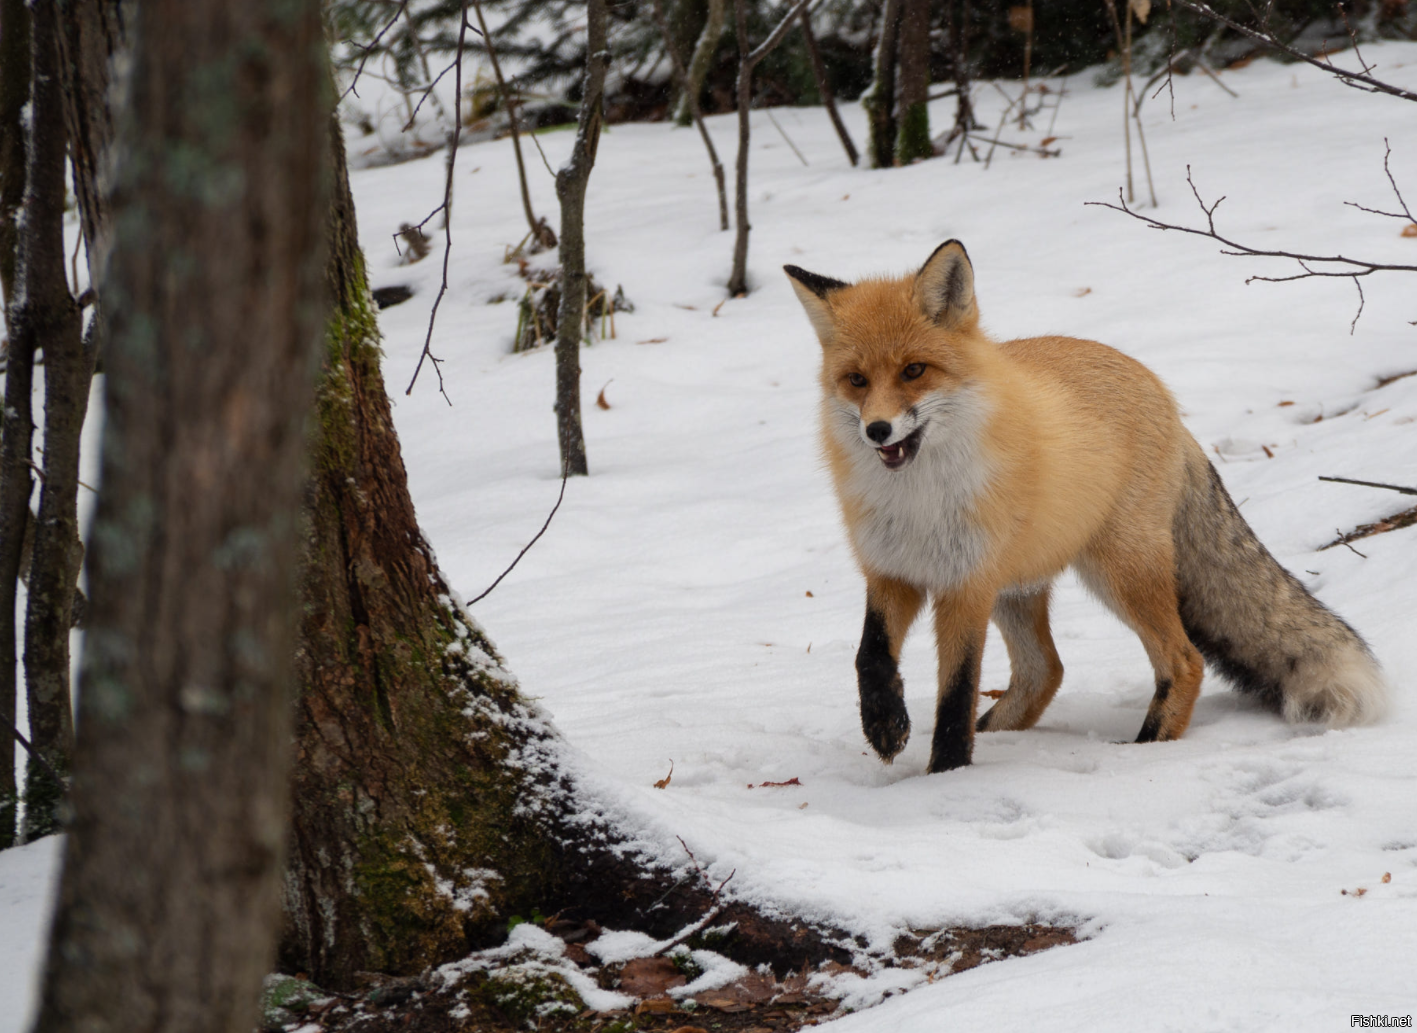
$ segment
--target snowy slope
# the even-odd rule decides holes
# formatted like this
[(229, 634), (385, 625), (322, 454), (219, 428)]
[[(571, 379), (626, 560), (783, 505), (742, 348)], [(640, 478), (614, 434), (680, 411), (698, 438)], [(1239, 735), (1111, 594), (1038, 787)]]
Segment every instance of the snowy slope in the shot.
[[(838, 1021), (841, 1031), (962, 1028), (1327, 1030), (1347, 1025), (1350, 1013), (1417, 1013), (1417, 712), (1409, 692), (1417, 666), (1417, 529), (1317, 552), (1336, 532), (1407, 507), (1398, 494), (1317, 481), (1320, 473), (1412, 484), (1417, 463), (1417, 376), (1373, 390), (1377, 377), (1417, 368), (1412, 278), (1371, 279), (1355, 333), (1352, 283), (1243, 284), (1250, 273), (1287, 274), (1291, 267), (1224, 257), (1208, 241), (1158, 232), (1086, 201), (1113, 201), (1123, 174), (1119, 89), (1096, 89), (1087, 74), (1072, 77), (1055, 126), (1061, 158), (997, 155), (991, 167), (940, 160), (885, 172), (850, 169), (822, 110), (778, 110), (776, 117), (811, 163), (804, 168), (762, 112), (753, 114), (751, 296), (721, 305), (733, 240), (717, 230), (712, 183), (698, 137), (663, 125), (615, 125), (603, 136), (588, 203), (589, 268), (638, 307), (617, 319), (618, 338), (583, 350), (583, 406), (592, 477), (571, 483), (551, 529), (496, 592), (475, 608), (528, 692), (552, 712), (598, 792), (677, 853), (676, 834), (740, 893), (847, 925), (884, 944), (901, 928), (1037, 919), (1082, 925), (1088, 942), (954, 976)], [(999, 338), (1055, 332), (1098, 338), (1142, 359), (1167, 381), (1247, 518), (1278, 558), (1367, 637), (1396, 686), (1389, 720), (1358, 731), (1284, 725), (1209, 677), (1190, 731), (1179, 743), (1130, 746), (1153, 690), (1138, 640), (1067, 577), (1054, 597), (1054, 630), (1068, 675), (1036, 730), (980, 736), (972, 768), (925, 777), (934, 683), (933, 645), (923, 623), (908, 642), (902, 666), (916, 735), (891, 768), (867, 754), (856, 713), (853, 660), (862, 612), (862, 580), (850, 557), (815, 439), (818, 347), (779, 267), (787, 261), (839, 278), (913, 268), (950, 236), (969, 247), (985, 325)], [(352, 180), (374, 285), (412, 284), (416, 298), (383, 314), (388, 378), (420, 520), (451, 582), (468, 598), (491, 582), (541, 524), (558, 491), (551, 353), (508, 354), (522, 284), (502, 253), (524, 236), (508, 140), (472, 145), (459, 153), (450, 284), (434, 337), (452, 407), (427, 369), (405, 398), (439, 276), (440, 254), (403, 268), (390, 238), (400, 223), (420, 221), (441, 197), (442, 157), (356, 172)], [(1261, 62), (1223, 77), (1238, 99), (1199, 75), (1176, 80), (1174, 122), (1164, 93), (1143, 108), (1162, 219), (1195, 224), (1200, 216), (1185, 181), (1187, 163), (1227, 233), (1253, 244), (1417, 262), (1417, 241), (1399, 237), (1400, 224), (1343, 206), (1393, 207), (1382, 167), (1384, 135), (1394, 142), (1393, 172), (1417, 201), (1411, 105), (1350, 90), (1310, 69)], [(0, 857), (0, 900), (21, 910), (0, 938), (11, 958), (35, 951), (44, 851)], [(1417, 44), (1364, 49), (1391, 81), (1417, 85)], [(554, 184), (531, 151), (534, 204), (555, 222)], [(1008, 660), (991, 635), (982, 687), (1004, 688)], [(569, 133), (539, 137), (553, 167), (569, 152)], [(22, 993), (24, 977), (0, 965), (0, 1002)], [(720, 151), (731, 157), (734, 122), (710, 120)], [(999, 94), (981, 89), (982, 120), (994, 124)], [(796, 777), (801, 788), (748, 790), (747, 784)], [(20, 1008), (0, 1008), (0, 1032), (20, 1028)], [(859, 143), (865, 132), (859, 109), (846, 110)], [(946, 100), (931, 111), (937, 126), (953, 115)]]

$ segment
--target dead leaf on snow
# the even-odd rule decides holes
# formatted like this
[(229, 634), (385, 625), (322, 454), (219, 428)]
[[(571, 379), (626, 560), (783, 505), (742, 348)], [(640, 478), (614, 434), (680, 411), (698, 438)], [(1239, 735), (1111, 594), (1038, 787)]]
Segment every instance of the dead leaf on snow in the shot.
[(667, 788), (671, 781), (674, 764), (671, 757), (670, 762), (670, 771), (664, 778), (655, 782), (654, 787), (661, 790)]
[[(671, 988), (685, 985), (686, 978), (669, 959), (661, 957), (635, 959), (626, 963), (620, 974), (620, 990), (624, 993), (648, 999), (663, 998), (672, 1008), (673, 1002), (663, 995)], [(645, 1000), (644, 1004), (651, 1004), (652, 1000)]]

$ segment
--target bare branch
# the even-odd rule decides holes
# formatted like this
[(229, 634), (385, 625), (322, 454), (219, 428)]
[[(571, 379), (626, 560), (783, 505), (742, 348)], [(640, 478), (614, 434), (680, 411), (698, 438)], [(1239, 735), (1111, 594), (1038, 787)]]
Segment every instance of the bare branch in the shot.
[(365, 45), (350, 41), (350, 45), (362, 51), (360, 60), (349, 85), (339, 98), (342, 102), (352, 91), (357, 96), (355, 89), (369, 56), (376, 50), (383, 37), (400, 18), (409, 0), (399, 0), (398, 6), (391, 18), (377, 34), (369, 44)]
[[(454, 179), (454, 173), (462, 123), (460, 108), (462, 77), (462, 62), (468, 25), (466, 17), (467, 0), (462, 0), (462, 14), (455, 65), (455, 112), (454, 125), (449, 142), (450, 154), (447, 164), (444, 199), (439, 208), (450, 214)], [(441, 284), (430, 313), (429, 325), (421, 354), (405, 394), (411, 394), (425, 359), (430, 360), (438, 379), (439, 391), (451, 407), (451, 401), (446, 392), (441, 372), (441, 361), (431, 353), (431, 339), (439, 307), (448, 287), (448, 270), (452, 243), (451, 218), (444, 218), (445, 242)], [(433, 217), (431, 213), (424, 223)]]
[(819, 0), (799, 0), (785, 15), (764, 41), (751, 51), (744, 59), (750, 71), (779, 44), (803, 13)]
[(560, 491), (558, 498), (541, 528), (537, 533), (518, 554), (512, 562), (487, 589), (466, 604), (470, 607), (489, 595), (515, 567), (521, 559), (539, 539), (544, 534), (559, 508), (563, 499), (570, 468), (564, 465)]
[(1417, 94), (1377, 79), (1368, 74), (1370, 67), (1364, 64), (1364, 72), (1354, 72), (1338, 67), (1329, 61), (1316, 58), (1276, 39), (1272, 34), (1255, 30), (1240, 24), (1220, 13), (1202, 0), (1174, 0), (1177, 4), (1220, 24), (1265, 46), (1307, 63), (1334, 75), (1347, 85), (1370, 92), (1386, 94), (1410, 101), (1417, 101)]
[(729, 222), (724, 171), (709, 133), (703, 120), (697, 93), (689, 86), (689, 74), (673, 44), (673, 37), (663, 11), (663, 0), (654, 0), (652, 15), (659, 29), (681, 88), (684, 92), (689, 111), (704, 143), (709, 157), (716, 185), (719, 204), (720, 231), (729, 230)]
[(1259, 249), (1230, 239), (1216, 229), (1214, 214), (1225, 197), (1223, 195), (1210, 205), (1205, 203), (1195, 185), (1188, 164), (1187, 180), (1198, 205), (1206, 216), (1206, 228), (1202, 229), (1166, 223), (1150, 215), (1143, 214), (1130, 208), (1119, 190), (1118, 203), (1090, 202), (1086, 204), (1119, 211), (1141, 221), (1153, 229), (1174, 231), (1210, 238), (1222, 244), (1221, 254), (1240, 257), (1283, 258), (1294, 260), (1302, 271), (1289, 276), (1251, 276), (1244, 282), (1284, 282), (1312, 278), (1350, 278), (1359, 294), (1359, 306), (1350, 327), (1350, 334), (1356, 331), (1356, 323), (1364, 308), (1365, 300), (1359, 278), (1378, 272), (1417, 272), (1417, 266), (1374, 262), (1340, 255), (1313, 255), (1287, 251)]

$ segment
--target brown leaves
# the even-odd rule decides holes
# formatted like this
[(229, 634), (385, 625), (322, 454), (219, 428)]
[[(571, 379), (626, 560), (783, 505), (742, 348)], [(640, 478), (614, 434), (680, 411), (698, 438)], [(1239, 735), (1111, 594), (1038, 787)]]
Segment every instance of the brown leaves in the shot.
[(672, 778), (674, 763), (670, 758), (670, 771), (664, 778), (655, 782), (654, 787), (661, 790), (667, 788)]
[(609, 410), (611, 407), (610, 403), (607, 401), (605, 393), (606, 389), (613, 380), (613, 378), (603, 386), (598, 395), (596, 401), (597, 406), (603, 410)]
[(797, 786), (803, 785), (797, 776), (785, 781), (776, 782), (772, 781), (765, 781), (756, 785), (749, 783), (746, 788), (780, 787)]
[[(688, 981), (669, 958), (661, 957), (635, 959), (627, 962), (621, 972), (619, 989), (624, 993), (643, 998), (642, 1006), (652, 1006), (651, 1011), (672, 1011), (675, 1003), (665, 996), (667, 990), (684, 985)], [(655, 997), (663, 1000), (663, 1006), (658, 1006)]]
[(1402, 228), (1401, 235), (1404, 238), (1417, 238), (1417, 223), (1409, 223)]

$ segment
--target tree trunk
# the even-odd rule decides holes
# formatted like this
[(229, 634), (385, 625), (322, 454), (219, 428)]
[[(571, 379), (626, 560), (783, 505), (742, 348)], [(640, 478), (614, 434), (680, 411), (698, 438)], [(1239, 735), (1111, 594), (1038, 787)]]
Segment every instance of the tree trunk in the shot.
[(746, 265), (751, 227), (749, 222), (747, 200), (750, 130), (751, 84), (753, 66), (751, 57), (744, 0), (734, 0), (735, 25), (739, 56), (739, 66), (736, 85), (738, 133), (738, 147), (735, 168), (735, 240), (732, 269), (727, 287), (730, 298), (748, 294)]
[(26, 0), (0, 0), (0, 290), (3, 294), (7, 332), (9, 323), (9, 303), (13, 294), (17, 239), (16, 219), (24, 194), (26, 157), (25, 132), (21, 112), (29, 99), (30, 79), (30, 16)]
[(750, 230), (747, 201), (752, 79), (755, 68), (785, 37), (790, 27), (806, 12), (807, 0), (789, 5), (784, 17), (757, 48), (750, 50), (745, 0), (734, 0), (735, 24), (739, 56), (739, 66), (736, 85), (739, 134), (735, 183), (735, 217), (736, 229), (732, 271), (728, 283), (729, 297), (745, 296), (748, 291), (746, 268)]
[(93, 596), (85, 641), (73, 811), (36, 1030), (250, 1031), (255, 1021), (259, 986), (273, 956), (288, 793), (291, 664), (298, 610), (294, 584), (307, 423), (320, 339), (323, 112), (328, 101), (322, 18), (314, 0), (269, 7), (207, 0), (145, 0), (139, 11), (127, 130), (113, 198), (117, 235), (104, 300), (110, 320), (102, 490), (95, 519), (90, 571)]
[[(32, 71), (26, 187), (16, 280), (16, 303), (12, 308), (12, 343), (19, 361), (42, 350), (46, 360), (46, 399), (63, 396), (70, 390), (70, 365), (75, 354), (81, 352), (79, 311), (67, 284), (63, 235), (65, 138), (58, 47), (58, 4), (44, 3), (32, 7)], [(30, 739), (36, 751), (56, 772), (68, 774), (73, 747), (73, 722), (70, 704), (68, 661), (68, 618), (73, 588), (72, 573), (61, 593), (55, 593), (54, 580), (72, 569), (72, 546), (78, 538), (73, 523), (62, 523), (64, 492), (46, 486), (41, 495), (41, 517), (36, 526), (34, 560), (31, 566), (26, 623), (25, 662)], [(43, 767), (30, 757), (26, 769), (24, 838), (31, 839), (57, 830), (55, 811), (63, 794)], [(48, 621), (58, 594), (63, 594), (63, 628), (56, 634)], [(56, 466), (58, 483), (66, 477), (70, 457), (62, 446), (57, 457), (45, 461)], [(64, 439), (70, 428), (62, 415), (56, 419), (55, 442)], [(77, 436), (74, 432), (73, 478), (77, 480)], [(46, 420), (46, 445), (52, 444)], [(66, 535), (56, 550), (56, 535)], [(18, 513), (18, 499), (8, 502)], [(30, 437), (22, 428), (18, 437)]]
[[(687, 127), (696, 117), (693, 109), (703, 89), (703, 84), (724, 28), (727, 0), (708, 0), (707, 18), (697, 41), (686, 72), (686, 81), (682, 84), (683, 92), (679, 100), (675, 116), (676, 124)], [(665, 46), (673, 46), (668, 40)]]
[(17, 719), (15, 604), (32, 480), (29, 466), (33, 429), (31, 408), (33, 349), (18, 342), (10, 327), (9, 301), (13, 298), (17, 237), (16, 218), (24, 198), (27, 147), (21, 113), (30, 96), (30, 18), (26, 0), (0, 0), (0, 290), (3, 294), (7, 348), (5, 356), (7, 372), (3, 416), (0, 420), (0, 850), (15, 843), (18, 797), (15, 779), (15, 740), (11, 732)]
[(930, 0), (903, 0), (900, 43), (900, 85), (898, 130), (895, 148), (895, 162), (901, 166), (934, 155), (930, 135), (928, 105), (930, 78)]
[(581, 416), (579, 351), (585, 324), (586, 288), (584, 230), (584, 207), (589, 178), (596, 156), (602, 121), (602, 102), (608, 61), (606, 0), (587, 0), (587, 53), (577, 134), (570, 160), (557, 172), (556, 185), (561, 208), (560, 261), (560, 299), (556, 348), (556, 403), (559, 448), (563, 472), (572, 475), (586, 475), (588, 471)]
[(891, 167), (894, 163), (894, 151), (897, 132), (895, 115), (897, 52), (904, 0), (884, 0), (875, 58), (872, 84), (861, 102), (868, 115), (868, 137), (866, 149), (869, 167), (876, 168)]

